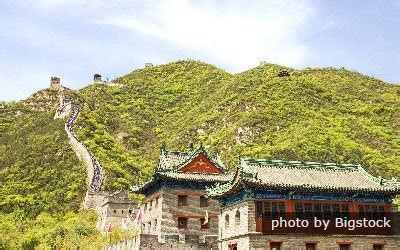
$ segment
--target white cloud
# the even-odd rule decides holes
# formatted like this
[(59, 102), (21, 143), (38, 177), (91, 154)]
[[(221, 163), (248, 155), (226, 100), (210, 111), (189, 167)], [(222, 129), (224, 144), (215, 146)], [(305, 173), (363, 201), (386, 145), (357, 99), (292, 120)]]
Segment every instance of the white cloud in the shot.
[[(47, 87), (49, 77), (53, 75), (61, 76), (66, 86), (78, 88), (90, 81), (92, 73), (100, 73), (106, 76), (121, 75), (148, 62), (159, 63), (188, 58), (199, 59), (226, 69), (231, 72), (242, 71), (258, 65), (260, 60), (292, 66), (303, 66), (308, 48), (298, 37), (305, 30), (314, 15), (314, 7), (305, 1), (288, 2), (284, 1), (237, 1), (233, 2), (217, 1), (196, 1), (174, 0), (165, 1), (117, 0), (113, 1), (105, 0), (17, 0), (12, 2), (0, 3), (1, 12), (0, 19), (0, 62), (2, 79), (0, 79), (0, 99), (19, 99), (43, 87)], [(25, 76), (18, 73), (20, 68), (24, 68)]]
[(188, 1), (171, 0), (162, 2), (153, 2), (143, 5), (142, 9), (134, 11), (129, 14), (115, 14), (99, 19), (96, 23), (117, 26), (115, 27), (130, 29), (168, 42), (184, 49), (194, 50), (201, 56), (211, 57), (216, 61), (236, 70), (242, 70), (256, 65), (260, 60), (288, 65), (296, 66), (301, 65), (304, 61), (307, 48), (297, 37), (305, 26), (313, 13), (313, 7), (306, 2), (300, 1), (293, 2), (281, 1), (262, 1), (242, 2), (218, 4), (209, 2), (198, 4)]

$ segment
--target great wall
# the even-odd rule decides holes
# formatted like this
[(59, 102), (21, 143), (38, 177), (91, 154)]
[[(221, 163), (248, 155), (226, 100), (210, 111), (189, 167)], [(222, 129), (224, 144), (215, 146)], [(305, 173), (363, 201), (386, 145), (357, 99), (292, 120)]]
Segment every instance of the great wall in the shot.
[[(79, 139), (74, 132), (74, 124), (85, 105), (69, 98), (67, 88), (60, 86), (58, 78), (52, 79), (51, 88), (58, 90), (60, 104), (55, 113), (54, 119), (66, 119), (65, 128), (71, 146), (79, 159), (84, 163), (87, 174), (87, 192), (81, 207), (95, 210), (98, 214), (97, 229), (104, 232), (104, 229), (121, 225), (121, 229), (128, 231), (135, 229), (133, 237), (117, 242), (111, 242), (111, 233), (109, 245), (105, 245), (105, 250), (134, 249), (236, 249), (239, 243), (242, 249), (248, 249), (255, 245), (257, 249), (265, 249), (265, 242), (270, 242), (271, 249), (277, 241), (286, 246), (302, 246), (311, 242), (318, 242), (324, 249), (335, 241), (338, 245), (336, 236), (319, 237), (317, 241), (307, 241), (312, 236), (286, 235), (271, 243), (269, 239), (264, 237), (265, 220), (259, 216), (266, 206), (278, 208), (277, 203), (270, 200), (271, 194), (259, 193), (257, 197), (255, 191), (249, 187), (250, 192), (246, 192), (239, 204), (234, 195), (225, 200), (218, 200), (221, 191), (226, 192), (225, 187), (232, 188), (234, 179), (229, 178), (252, 178), (251, 186), (255, 183), (264, 185), (270, 181), (269, 176), (259, 178), (259, 173), (264, 174), (265, 170), (252, 171), (258, 168), (283, 172), (278, 175), (288, 175), (282, 167), (283, 161), (270, 161), (263, 159), (242, 159), (234, 175), (227, 175), (228, 185), (222, 185), (216, 180), (213, 189), (201, 185), (209, 184), (210, 180), (215, 177), (215, 173), (209, 176), (203, 165), (196, 160), (200, 153), (214, 165), (207, 165), (209, 170), (216, 166), (200, 146), (201, 151), (193, 151), (193, 146), (189, 147), (191, 153), (179, 154), (186, 155), (170, 168), (174, 170), (179, 166), (179, 174), (171, 171), (175, 179), (163, 187), (159, 193), (148, 195), (150, 185), (144, 186), (147, 190), (134, 189), (138, 193), (147, 195), (142, 201), (138, 221), (133, 221), (137, 201), (129, 198), (123, 190), (114, 193), (106, 192), (104, 186), (105, 174), (99, 162), (85, 145)], [(304, 172), (303, 162), (289, 162), (290, 166), (297, 165), (289, 171), (294, 171), (292, 178), (309, 175), (314, 181), (315, 171), (320, 171), (322, 175), (330, 175), (345, 183), (343, 171), (349, 171), (344, 164), (339, 166), (330, 164), (326, 171), (307, 167), (320, 163), (306, 163), (308, 174)], [(393, 204), (382, 206), (382, 198), (367, 197), (362, 200), (354, 196), (338, 198), (333, 191), (327, 199), (335, 202), (332, 207), (341, 205), (342, 213), (349, 212), (349, 206), (358, 208), (368, 201), (379, 202), (375, 209), (382, 207), (388, 211), (397, 211), (397, 205)], [(369, 237), (380, 246), (384, 245), (389, 249), (397, 249), (399, 237), (390, 235), (350, 235), (342, 235), (357, 246), (365, 246), (365, 236)], [(386, 180), (371, 175), (358, 166), (356, 172), (360, 175), (354, 180), (362, 179), (376, 192), (388, 185), (397, 193), (400, 186), (396, 179)], [(286, 206), (293, 208), (301, 204), (290, 191), (285, 201), (279, 203), (285, 216)], [(249, 128), (239, 128), (238, 145), (246, 140)], [(103, 83), (97, 73), (94, 77), (94, 83)], [(191, 170), (196, 166), (193, 172), (181, 170), (189, 165)], [(172, 152), (172, 162), (176, 161), (176, 152)], [(169, 166), (170, 162), (161, 157), (162, 161)], [(150, 182), (156, 183), (161, 180), (152, 178)], [(350, 179), (349, 188), (356, 188)], [(164, 168), (156, 174), (169, 172)], [(221, 176), (227, 174), (219, 167)], [(394, 233), (398, 234), (398, 228), (394, 227)], [(358, 203), (350, 204), (352, 198)], [(383, 199), (393, 199), (389, 195)], [(340, 241), (347, 246), (348, 241)], [(198, 179), (193, 178), (193, 175), (199, 175)], [(193, 157), (193, 152), (197, 152), (197, 156)], [(128, 226), (127, 222), (132, 223), (132, 227)], [(399, 221), (394, 216), (393, 221)], [(162, 157), (166, 157), (162, 150)], [(243, 171), (242, 177), (238, 174)]]
[[(105, 174), (101, 165), (94, 155), (90, 151), (86, 145), (80, 141), (74, 131), (74, 125), (81, 111), (84, 104), (79, 104), (67, 95), (68, 88), (61, 86), (59, 78), (51, 77), (50, 89), (57, 90), (60, 104), (54, 115), (54, 119), (67, 119), (64, 127), (69, 139), (69, 144), (76, 154), (79, 160), (84, 163), (86, 171), (86, 176), (87, 190), (82, 205), (82, 209), (88, 209), (95, 210), (99, 215), (96, 227), (99, 231), (105, 230), (108, 226), (113, 225), (113, 227), (120, 224), (121, 220), (125, 219), (128, 211), (131, 216), (134, 216), (137, 203), (136, 199), (129, 199), (126, 193), (122, 190), (112, 193), (104, 189)], [(94, 83), (102, 83), (100, 75), (96, 74), (94, 78)]]
[(88, 188), (82, 205), (86, 209), (93, 209), (97, 211), (103, 200), (110, 193), (108, 192), (100, 190), (105, 179), (105, 175), (99, 162), (82, 142), (80, 142), (73, 130), (73, 126), (80, 112), (81, 108), (80, 104), (75, 104), (65, 93), (66, 88), (60, 87), (59, 89), (60, 105), (55, 114), (53, 119), (61, 119), (68, 117), (67, 121), (65, 124), (65, 130), (69, 139), (69, 142), (72, 148), (75, 152), (80, 161), (83, 161), (86, 167), (87, 181), (87, 186)]

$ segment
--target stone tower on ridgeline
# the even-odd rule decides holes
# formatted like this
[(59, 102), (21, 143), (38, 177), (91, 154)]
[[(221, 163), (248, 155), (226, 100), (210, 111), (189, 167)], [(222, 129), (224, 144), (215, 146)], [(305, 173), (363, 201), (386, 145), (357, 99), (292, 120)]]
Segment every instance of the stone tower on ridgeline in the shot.
[(51, 76), (50, 83), (50, 88), (56, 90), (57, 90), (61, 87), (60, 82), (60, 78), (58, 77), (53, 76), (52, 78)]
[(103, 79), (102, 81), (102, 76), (99, 74), (94, 74), (93, 81), (93, 83), (104, 83)]

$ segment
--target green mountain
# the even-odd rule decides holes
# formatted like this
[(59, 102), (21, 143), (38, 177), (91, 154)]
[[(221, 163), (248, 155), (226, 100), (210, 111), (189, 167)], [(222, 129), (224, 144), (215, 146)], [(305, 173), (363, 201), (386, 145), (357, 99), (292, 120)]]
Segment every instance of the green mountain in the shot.
[[(329, 68), (297, 70), (277, 65), (268, 64), (237, 74), (230, 74), (209, 64), (189, 60), (136, 70), (125, 76), (116, 79), (110, 84), (92, 84), (78, 91), (69, 90), (67, 94), (83, 107), (74, 127), (75, 133), (97, 158), (105, 170), (106, 178), (105, 189), (112, 190), (126, 188), (147, 178), (156, 165), (160, 146), (164, 141), (168, 148), (184, 150), (189, 141), (200, 142), (211, 151), (218, 150), (223, 160), (231, 169), (235, 168), (238, 155), (259, 158), (361, 164), (372, 173), (386, 177), (400, 177), (400, 87), (349, 70)], [(0, 227), (0, 233), (4, 233), (20, 221), (35, 220), (44, 213), (62, 223), (68, 213), (77, 213), (86, 189), (84, 167), (69, 146), (64, 128), (65, 120), (53, 120), (58, 98), (56, 92), (44, 89), (25, 101), (0, 104), (0, 125), (1, 209), (3, 218), (16, 223)], [(26, 235), (28, 229), (21, 226), (13, 231)], [(291, 75), (279, 78), (278, 73), (284, 69)], [(88, 237), (96, 233), (89, 230)], [(29, 243), (32, 237), (24, 240)]]

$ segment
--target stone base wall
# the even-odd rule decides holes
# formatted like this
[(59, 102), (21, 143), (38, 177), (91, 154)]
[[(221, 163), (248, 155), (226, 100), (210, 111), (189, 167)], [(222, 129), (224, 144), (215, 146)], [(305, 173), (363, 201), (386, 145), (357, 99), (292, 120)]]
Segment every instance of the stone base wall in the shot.
[(339, 249), (338, 242), (351, 242), (350, 249), (353, 250), (363, 250), (372, 249), (373, 247), (372, 243), (377, 243), (384, 244), (384, 249), (399, 249), (400, 243), (400, 236), (353, 236), (335, 235), (329, 236), (307, 235), (264, 235), (260, 233), (258, 234), (253, 234), (227, 239), (219, 243), (219, 249), (229, 249), (229, 244), (237, 244), (238, 249), (270, 249), (270, 242), (281, 242), (281, 249), (286, 250), (305, 250), (305, 242), (315, 242), (317, 249), (330, 250), (335, 250)]
[(141, 234), (134, 238), (126, 240), (113, 245), (108, 246), (104, 249), (109, 250), (114, 250), (137, 249), (189, 249), (218, 249), (217, 237), (206, 237), (204, 242), (198, 240), (200, 236), (191, 235), (187, 235), (181, 238), (180, 235), (168, 235), (165, 242), (159, 242), (157, 235)]
[(252, 209), (254, 202), (248, 201), (237, 203), (233, 205), (229, 206), (223, 208), (220, 216), (219, 217), (219, 235), (221, 240), (228, 238), (237, 236), (242, 235), (250, 231), (255, 231), (254, 223), (250, 223), (254, 220), (254, 214)]
[[(167, 234), (201, 235), (200, 236), (210, 235), (209, 236), (218, 235), (218, 217), (221, 208), (217, 200), (212, 199), (208, 199), (208, 206), (204, 207), (200, 207), (200, 194), (204, 194), (204, 190), (173, 189), (163, 190), (162, 217), (161, 232)], [(188, 227), (185, 229), (178, 229), (178, 219), (175, 215), (182, 215), (193, 216), (188, 219)], [(200, 218), (205, 216), (206, 210), (209, 215), (209, 229), (201, 229)], [(186, 206), (178, 206), (178, 193), (188, 194)], [(213, 217), (215, 214), (217, 217)]]
[[(129, 217), (132, 221), (136, 216), (136, 202), (128, 202), (124, 203), (110, 202), (103, 205), (99, 207), (98, 212), (99, 216), (96, 228), (100, 231), (104, 231), (110, 224), (113, 228), (117, 227), (121, 227), (121, 220), (127, 221)], [(128, 227), (132, 227), (131, 222)], [(131, 213), (128, 213), (130, 209)]]
[(107, 192), (100, 192), (94, 193), (87, 191), (86, 194), (85, 198), (83, 202), (83, 208), (86, 209), (90, 209), (95, 210), (99, 212), (99, 210), (101, 206), (103, 203), (104, 198), (110, 194)]

